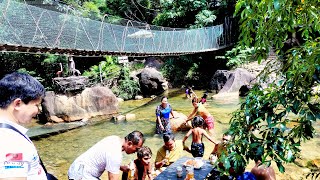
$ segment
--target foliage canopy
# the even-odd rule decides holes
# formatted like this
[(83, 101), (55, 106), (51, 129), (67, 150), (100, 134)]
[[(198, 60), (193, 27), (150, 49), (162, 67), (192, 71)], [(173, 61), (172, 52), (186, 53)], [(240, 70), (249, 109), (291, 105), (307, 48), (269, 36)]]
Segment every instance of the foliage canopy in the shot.
[[(320, 25), (319, 21), (320, 15), (320, 4), (318, 0), (299, 0), (295, 1), (275, 0), (258, 1), (252, 0), (239, 0), (236, 5), (236, 10), (235, 15), (240, 17), (240, 34), (238, 47), (241, 49), (248, 47), (254, 47), (255, 56), (259, 62), (267, 57), (271, 48), (274, 48), (279, 61), (283, 65), (276, 71), (279, 81), (269, 83), (268, 87), (255, 86), (242, 104), (240, 109), (234, 112), (230, 124), (229, 132), (233, 135), (234, 139), (228, 148), (229, 153), (228, 158), (225, 158), (226, 164), (233, 164), (235, 169), (239, 171), (248, 164), (249, 160), (261, 157), (264, 162), (268, 164), (274, 161), (281, 172), (285, 172), (284, 163), (290, 163), (299, 157), (301, 143), (305, 140), (313, 139), (314, 132), (313, 123), (320, 118), (320, 108), (319, 91), (313, 91), (312, 87), (319, 87), (320, 79)], [(265, 75), (269, 75), (271, 72), (266, 71)]]

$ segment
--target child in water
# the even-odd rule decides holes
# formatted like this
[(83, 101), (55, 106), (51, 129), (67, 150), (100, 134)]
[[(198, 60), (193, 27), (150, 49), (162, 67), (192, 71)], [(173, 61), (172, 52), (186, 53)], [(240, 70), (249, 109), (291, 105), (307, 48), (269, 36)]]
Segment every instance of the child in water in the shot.
[[(131, 179), (138, 180), (144, 180), (146, 179), (153, 180), (153, 177), (151, 173), (152, 171), (152, 167), (151, 162), (152, 152), (150, 148), (146, 146), (142, 146), (137, 152), (137, 159), (134, 160), (133, 163), (134, 174), (132, 178), (128, 177), (128, 173), (126, 173), (124, 172), (122, 176), (122, 180), (127, 180)], [(149, 178), (146, 178), (147, 177)]]
[[(195, 116), (193, 120), (192, 119), (192, 124), (193, 128), (188, 131), (183, 140), (184, 150), (185, 150), (193, 155), (193, 157), (203, 157), (205, 147), (202, 141), (202, 137), (205, 136), (207, 139), (215, 144), (216, 144), (213, 140), (207, 133), (203, 128), (204, 123), (204, 119), (203, 118), (199, 116)], [(187, 147), (185, 146), (185, 142), (192, 133), (192, 139), (191, 150)]]
[(205, 104), (207, 100), (206, 99), (208, 95), (207, 93), (204, 93), (202, 97), (201, 98), (200, 102), (203, 104)]

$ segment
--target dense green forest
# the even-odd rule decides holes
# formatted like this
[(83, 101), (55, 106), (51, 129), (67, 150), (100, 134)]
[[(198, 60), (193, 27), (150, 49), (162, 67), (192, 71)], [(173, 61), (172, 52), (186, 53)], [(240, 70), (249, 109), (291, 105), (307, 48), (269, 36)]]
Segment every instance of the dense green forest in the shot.
[[(319, 86), (320, 80), (320, 4), (319, 0), (295, 0), (291, 1), (277, 0), (258, 1), (254, 0), (238, 0), (237, 2), (229, 0), (214, 1), (204, 0), (166, 0), (156, 1), (142, 0), (138, 1), (118, 0), (71, 1), (66, 0), (62, 3), (73, 7), (84, 16), (94, 19), (99, 19), (105, 14), (161, 26), (185, 28), (193, 28), (209, 26), (222, 22), (225, 16), (233, 16), (239, 20), (238, 40), (233, 49), (225, 49), (224, 51), (204, 53), (175, 57), (163, 57), (165, 64), (161, 70), (170, 83), (178, 87), (184, 84), (194, 84), (203, 89), (217, 68), (227, 68), (226, 63), (232, 68), (249, 61), (256, 60), (260, 62), (266, 59), (271, 49), (274, 49), (278, 59), (277, 63), (281, 64), (278, 69), (274, 70), (279, 80), (262, 89), (259, 85), (254, 86), (239, 110), (234, 113), (230, 123), (229, 133), (234, 137), (223, 160), (226, 169), (232, 167), (239, 173), (250, 161), (260, 156), (267, 165), (274, 161), (281, 172), (285, 171), (283, 164), (293, 162), (299, 157), (301, 142), (314, 137), (313, 123), (320, 119), (319, 91), (315, 92), (312, 88)], [(40, 79), (49, 90), (51, 86), (51, 79), (59, 68), (59, 63), (66, 63), (67, 59), (63, 56), (8, 53), (1, 52), (0, 58), (4, 67), (0, 75), (16, 70), (26, 71)], [(126, 69), (122, 72), (117, 70), (120, 66), (115, 57), (85, 58), (75, 58), (79, 70), (91, 77), (95, 77), (97, 65), (101, 62), (109, 72), (111, 67), (115, 73), (115, 77), (123, 82), (115, 92), (126, 90), (125, 86), (130, 86), (135, 83), (128, 77), (128, 72), (135, 69)], [(138, 92), (138, 87), (131, 90), (126, 96), (128, 98)], [(271, 73), (265, 68), (261, 81)], [(227, 58), (217, 59), (213, 57), (225, 55)], [(314, 173), (319, 175), (319, 170)]]

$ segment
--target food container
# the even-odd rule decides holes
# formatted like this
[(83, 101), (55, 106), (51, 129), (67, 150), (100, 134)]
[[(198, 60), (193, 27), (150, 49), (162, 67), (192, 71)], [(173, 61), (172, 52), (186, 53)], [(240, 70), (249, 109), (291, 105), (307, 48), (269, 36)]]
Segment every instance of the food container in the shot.
[(178, 166), (176, 169), (177, 176), (178, 178), (182, 178), (183, 170), (181, 166)]
[(189, 180), (194, 180), (194, 167), (192, 166), (187, 166), (186, 169), (186, 179)]

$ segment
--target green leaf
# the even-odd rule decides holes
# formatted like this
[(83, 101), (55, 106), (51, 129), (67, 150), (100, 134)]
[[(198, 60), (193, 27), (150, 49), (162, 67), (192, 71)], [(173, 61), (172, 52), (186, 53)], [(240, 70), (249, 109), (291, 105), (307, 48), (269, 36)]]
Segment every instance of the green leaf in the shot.
[(291, 150), (292, 149), (289, 149), (287, 155), (287, 159), (290, 163), (293, 159), (293, 154)]

